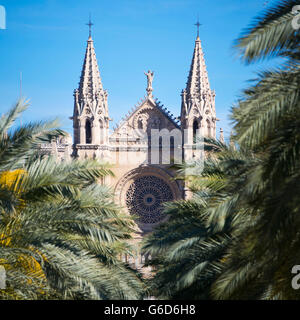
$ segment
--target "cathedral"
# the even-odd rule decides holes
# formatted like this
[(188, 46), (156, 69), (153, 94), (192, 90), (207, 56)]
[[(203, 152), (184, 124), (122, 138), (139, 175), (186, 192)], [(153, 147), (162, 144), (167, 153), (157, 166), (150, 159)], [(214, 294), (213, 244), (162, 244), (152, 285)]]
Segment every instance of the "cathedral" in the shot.
[(197, 142), (195, 138), (199, 132), (201, 136), (216, 138), (216, 127), (215, 92), (210, 87), (199, 32), (195, 42), (194, 50), (186, 87), (181, 93), (181, 107), (180, 116), (176, 117), (169, 112), (153, 94), (152, 84), (155, 74), (151, 71), (144, 72), (147, 80), (146, 94), (137, 106), (133, 108), (114, 129), (110, 131), (110, 123), (108, 93), (103, 87), (91, 32), (87, 44), (79, 85), (74, 92), (74, 103), (73, 116), (69, 119), (73, 120), (73, 141), (63, 138), (48, 145), (42, 145), (43, 152), (55, 154), (60, 160), (93, 158), (112, 164), (114, 177), (107, 177), (105, 183), (113, 188), (116, 200), (128, 213), (138, 217), (137, 222), (140, 236), (148, 232), (165, 219), (162, 210), (162, 202), (188, 198), (188, 191), (183, 182), (174, 179), (175, 172), (172, 168), (173, 164), (185, 162), (198, 158)]

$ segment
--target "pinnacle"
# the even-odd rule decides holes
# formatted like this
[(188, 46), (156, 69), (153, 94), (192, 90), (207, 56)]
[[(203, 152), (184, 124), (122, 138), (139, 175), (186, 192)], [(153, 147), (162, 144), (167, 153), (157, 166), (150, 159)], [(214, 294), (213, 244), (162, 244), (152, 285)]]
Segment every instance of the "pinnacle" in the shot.
[(200, 96), (202, 92), (206, 92), (210, 90), (210, 84), (209, 86), (208, 76), (205, 63), (203, 51), (201, 45), (201, 41), (199, 37), (199, 35), (196, 40), (194, 52), (192, 61), (186, 89), (188, 95)]
[(95, 51), (93, 39), (92, 39), (91, 34), (88, 39), (87, 44), (84, 61), (81, 74), (78, 91), (76, 90), (75, 98), (76, 102), (80, 107), (80, 111), (77, 112), (81, 114), (85, 108), (90, 113), (94, 115), (101, 115), (106, 117), (108, 116), (107, 99), (107, 92), (103, 88), (99, 69)]
[(86, 52), (83, 66), (80, 81), (79, 88), (80, 94), (92, 96), (98, 93), (104, 94), (104, 91), (102, 85), (99, 69), (97, 61), (94, 47), (92, 38), (91, 36), (88, 38)]
[(181, 123), (184, 127), (189, 125), (190, 121), (196, 118), (200, 119), (202, 125), (204, 129), (205, 135), (211, 136), (215, 137), (215, 122), (216, 118), (215, 111), (215, 93), (210, 88), (206, 66), (200, 38), (197, 36), (190, 69), (186, 87), (182, 92)]

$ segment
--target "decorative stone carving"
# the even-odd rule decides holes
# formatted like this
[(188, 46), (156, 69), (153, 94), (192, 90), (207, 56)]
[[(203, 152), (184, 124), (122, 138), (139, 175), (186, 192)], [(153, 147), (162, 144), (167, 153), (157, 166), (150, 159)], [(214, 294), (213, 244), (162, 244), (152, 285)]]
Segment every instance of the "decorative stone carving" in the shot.
[(136, 129), (140, 129), (144, 131), (148, 130), (147, 129), (147, 127), (148, 121), (150, 116), (148, 112), (142, 112), (145, 110), (143, 110), (137, 114), (134, 118), (133, 123), (133, 127)]
[[(173, 177), (169, 171), (158, 167), (157, 166), (145, 165), (132, 170), (123, 175), (115, 187), (116, 200), (123, 205), (127, 209), (128, 213), (132, 213), (141, 217), (137, 222), (141, 230), (145, 231), (149, 231), (163, 220), (165, 219), (165, 217), (160, 209), (160, 204), (163, 203), (163, 199), (167, 199), (176, 200), (182, 198), (182, 193), (179, 182), (172, 180)], [(136, 209), (136, 204), (141, 201), (143, 201), (144, 205), (141, 211), (133, 213)], [(150, 213), (154, 213), (151, 216)]]
[[(182, 182), (174, 181), (172, 170), (169, 166), (164, 164), (152, 165), (148, 163), (152, 151), (149, 147), (151, 129), (166, 129), (170, 131), (174, 129), (193, 129), (193, 121), (197, 122), (199, 128), (205, 127), (203, 132), (214, 133), (215, 129), (215, 108), (214, 101), (215, 93), (210, 90), (206, 68), (200, 39), (196, 40), (194, 53), (187, 85), (181, 95), (182, 99), (181, 126), (159, 100), (152, 97), (154, 73), (150, 70), (146, 73), (147, 79), (147, 95), (129, 112), (110, 136), (109, 129), (109, 119), (107, 98), (108, 94), (103, 88), (95, 53), (94, 44), (91, 36), (88, 41), (79, 86), (74, 92), (74, 104), (73, 121), (74, 134), (73, 157), (102, 159), (112, 164), (115, 177), (109, 177), (110, 186), (114, 187), (117, 202), (125, 208), (128, 212), (139, 216), (139, 226), (141, 230), (151, 231), (155, 226), (165, 219), (161, 209), (161, 204), (166, 201), (182, 199), (184, 187)], [(192, 144), (185, 147), (182, 153), (183, 160), (189, 159), (192, 151), (192, 156), (196, 157)], [(63, 151), (67, 144), (63, 140), (56, 145), (59, 154)], [(49, 145), (46, 152), (51, 152), (53, 145)], [(92, 138), (91, 144), (88, 144), (86, 138)], [(187, 130), (189, 135), (193, 135), (193, 130)], [(87, 120), (91, 121), (86, 128)]]
[(144, 73), (147, 77), (147, 88), (146, 90), (148, 94), (148, 97), (152, 97), (152, 90), (153, 92), (152, 84), (154, 76), (154, 72), (151, 72), (149, 69), (147, 73), (144, 72)]
[(138, 215), (140, 222), (147, 224), (156, 223), (160, 221), (165, 217), (162, 211), (163, 211), (162, 204), (167, 201), (173, 201), (173, 196), (172, 191), (166, 182), (159, 178), (154, 176), (144, 176), (137, 179), (131, 184), (126, 193), (126, 203), (128, 210), (131, 214)]
[(194, 116), (198, 116), (199, 114), (199, 113), (198, 109), (194, 108), (193, 111)]
[[(91, 37), (89, 37), (87, 44), (86, 52), (80, 79), (79, 88), (74, 91), (74, 96), (75, 102), (73, 118), (74, 137), (78, 137), (78, 132), (76, 132), (77, 122), (80, 118), (80, 144), (86, 144), (86, 149), (92, 151), (92, 145), (93, 144), (107, 144), (109, 135), (108, 131), (109, 125), (109, 121), (107, 103), (107, 93), (103, 88), (98, 65), (95, 52), (93, 41)], [(89, 118), (92, 130), (91, 135), (91, 144), (87, 144), (86, 133), (88, 128), (86, 128), (86, 120)], [(103, 118), (104, 124), (100, 127), (104, 128), (100, 133), (99, 115)], [(92, 152), (87, 155), (93, 157)], [(75, 153), (78, 148), (76, 145)], [(100, 134), (102, 135), (102, 139), (100, 139)], [(76, 156), (80, 156), (77, 153)]]
[[(184, 121), (188, 118), (196, 117), (201, 115), (200, 114), (204, 113), (212, 118), (216, 117), (215, 106), (215, 92), (210, 89), (207, 71), (200, 39), (201, 38), (197, 37), (195, 44), (194, 52), (187, 83), (186, 89), (182, 93), (181, 122), (183, 129), (192, 129), (186, 126), (189, 122)], [(212, 138), (216, 136), (215, 128), (210, 131)], [(196, 114), (194, 109), (199, 109), (200, 113)], [(205, 109), (207, 105), (210, 108)], [(204, 132), (207, 132), (206, 127)]]
[(152, 117), (154, 118), (150, 118), (149, 123), (149, 128), (152, 129), (160, 129), (160, 125), (161, 121), (159, 117), (157, 116)]

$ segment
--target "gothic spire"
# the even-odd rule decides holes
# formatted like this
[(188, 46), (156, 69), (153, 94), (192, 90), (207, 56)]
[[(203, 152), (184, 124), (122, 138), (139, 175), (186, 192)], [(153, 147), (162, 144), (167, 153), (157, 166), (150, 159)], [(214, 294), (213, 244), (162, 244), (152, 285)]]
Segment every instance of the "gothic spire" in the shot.
[(103, 88), (94, 46), (94, 42), (91, 35), (91, 29), (92, 23), (90, 19), (88, 24), (89, 28), (89, 37), (87, 43), (86, 51), (83, 65), (79, 84), (79, 88), (75, 92), (75, 108), (78, 115), (81, 115), (85, 109), (94, 116), (97, 113), (107, 117), (108, 116), (107, 103), (107, 92)]
[(202, 49), (201, 42), (199, 36), (197, 36), (191, 65), (186, 89), (188, 95), (193, 96), (196, 98), (199, 98), (201, 94), (206, 92), (210, 90), (208, 75), (204, 58), (204, 54)]
[(199, 30), (200, 24), (198, 20), (196, 24), (197, 28), (197, 38), (196, 38), (194, 51), (187, 82), (186, 87), (182, 92), (181, 123), (182, 128), (189, 128), (196, 121), (198, 126), (204, 135), (214, 137), (216, 136), (216, 127), (215, 96), (215, 92), (211, 90), (208, 78), (208, 73), (206, 67), (203, 50), (202, 51), (201, 41), (199, 37)]
[[(107, 100), (108, 96), (107, 91), (103, 89), (101, 78), (95, 52), (94, 43), (91, 34), (91, 29), (92, 23), (90, 19), (88, 24), (89, 28), (89, 37), (87, 43), (86, 51), (80, 79), (79, 86), (74, 92), (74, 110), (73, 114), (74, 144), (97, 145), (107, 143), (108, 139), (109, 124), (108, 105)], [(80, 156), (79, 148), (75, 153)]]
[(83, 66), (79, 86), (79, 92), (84, 95), (88, 95), (92, 98), (96, 93), (103, 93), (103, 88), (101, 78), (97, 61), (93, 41), (91, 35), (87, 42), (87, 46)]

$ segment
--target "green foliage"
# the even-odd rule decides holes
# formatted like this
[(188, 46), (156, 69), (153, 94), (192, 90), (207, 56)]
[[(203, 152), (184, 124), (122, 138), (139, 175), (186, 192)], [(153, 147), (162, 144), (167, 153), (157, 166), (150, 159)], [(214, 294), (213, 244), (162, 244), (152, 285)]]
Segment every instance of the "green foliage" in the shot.
[(234, 232), (235, 240), (227, 253), (228, 257), (225, 270), (215, 283), (212, 290), (214, 298), (223, 299), (299, 299), (299, 292), (291, 288), (291, 280), (293, 276), (291, 272), (293, 266), (299, 264), (299, 225), (300, 157), (300, 137), (299, 124), (300, 108), (299, 90), (300, 86), (299, 49), (299, 30), (293, 30), (291, 23), (293, 6), (298, 4), (297, 1), (282, 1), (277, 5), (266, 12), (256, 23), (237, 43), (244, 57), (249, 63), (257, 59), (276, 56), (285, 58), (283, 65), (276, 70), (262, 73), (255, 84), (244, 92), (244, 96), (237, 107), (233, 108), (232, 117), (236, 132), (235, 139), (241, 148), (246, 148), (253, 151), (260, 163), (254, 169), (253, 173), (258, 172), (247, 179), (246, 186), (251, 181), (255, 187), (249, 197), (240, 192), (241, 199), (247, 209), (246, 214), (251, 220), (251, 224), (241, 223)]
[[(149, 236), (145, 240), (143, 249), (153, 257), (149, 263), (154, 269), (154, 274), (149, 283), (149, 289), (152, 294), (163, 299), (211, 299), (210, 291), (212, 284), (222, 272), (227, 248), (232, 241), (231, 235), (236, 219), (229, 214), (234, 207), (239, 212), (239, 204), (231, 184), (231, 177), (239, 174), (250, 161), (246, 156), (219, 142), (211, 140), (206, 140), (208, 149), (218, 150), (218, 160), (215, 156), (206, 158), (203, 173), (199, 176), (201, 164), (197, 162), (180, 167), (178, 178), (186, 178), (193, 191), (193, 197), (189, 200), (184, 200), (166, 204), (165, 212), (169, 217), (168, 221), (160, 226)], [(234, 165), (240, 161), (240, 166)]]
[(189, 174), (185, 178), (193, 193), (193, 199), (166, 205), (166, 212), (170, 219), (145, 240), (145, 249), (154, 255), (152, 263), (157, 272), (149, 282), (151, 290), (161, 298), (180, 299), (184, 298), (197, 299), (300, 299), (299, 292), (291, 287), (292, 267), (300, 263), (300, 204), (299, 200), (300, 186), (300, 57), (299, 30), (293, 30), (291, 22), (295, 16), (292, 12), (292, 8), (300, 3), (291, 1), (280, 1), (255, 20), (253, 24), (235, 44), (242, 59), (249, 63), (262, 59), (275, 57), (282, 58), (282, 65), (273, 70), (261, 72), (252, 86), (245, 91), (237, 106), (232, 109), (232, 117), (235, 134), (233, 138), (237, 149), (210, 140), (206, 140), (206, 148), (210, 153), (200, 174), (198, 162), (178, 172)]
[(139, 274), (120, 261), (120, 254), (131, 254), (131, 249), (127, 243), (133, 232), (134, 223), (130, 217), (122, 214), (120, 209), (113, 201), (113, 196), (110, 189), (98, 183), (101, 178), (112, 174), (111, 169), (105, 164), (90, 160), (58, 163), (52, 156), (39, 156), (38, 147), (41, 142), (49, 142), (54, 137), (65, 133), (55, 128), (58, 123), (36, 123), (10, 129), (17, 117), (27, 106), (20, 100), (11, 111), (0, 119), (0, 264), (5, 266), (7, 277), (7, 288), (0, 291), (0, 299), (140, 299), (143, 293), (143, 287)]

